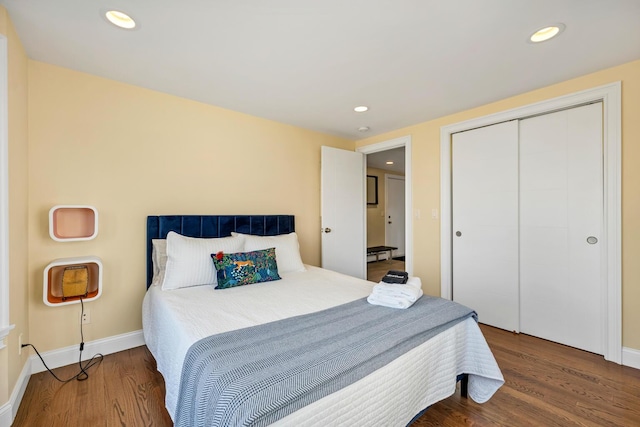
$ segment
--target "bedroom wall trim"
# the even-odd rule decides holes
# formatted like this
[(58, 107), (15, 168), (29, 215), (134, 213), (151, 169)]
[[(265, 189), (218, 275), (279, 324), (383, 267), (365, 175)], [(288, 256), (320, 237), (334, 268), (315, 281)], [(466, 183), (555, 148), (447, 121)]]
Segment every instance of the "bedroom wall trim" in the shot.
[[(9, 426), (14, 420), (20, 405), (20, 403), (23, 397), (31, 375), (31, 360), (28, 359), (19, 375), (8, 402), (0, 408), (0, 426)], [(8, 423), (4, 423), (8, 421)]]
[[(413, 275), (413, 228), (412, 175), (412, 139), (411, 135), (406, 135), (401, 137), (357, 148), (356, 151), (365, 154), (369, 154), (400, 147), (405, 147), (405, 253), (405, 270), (411, 275)], [(366, 205), (364, 205), (362, 214), (366, 225)]]
[(622, 365), (623, 365), (637, 369), (640, 369), (640, 350), (638, 350), (626, 347), (623, 347), (622, 354)]
[[(142, 329), (128, 333), (118, 335), (85, 343), (84, 350), (82, 356), (83, 361), (87, 360), (97, 353), (105, 355), (145, 345)], [(78, 344), (63, 348), (42, 353), (44, 359), (48, 366), (52, 369), (73, 364), (78, 362)], [(36, 354), (29, 357), (31, 368), (31, 374), (42, 372), (46, 369)]]
[(10, 324), (9, 307), (9, 206), (8, 143), (8, 47), (6, 37), (0, 35), (0, 349), (5, 347), (5, 338), (15, 326)]
[(448, 299), (452, 298), (452, 278), (451, 163), (451, 138), (454, 133), (511, 120), (537, 115), (568, 108), (592, 102), (603, 101), (604, 202), (605, 206), (603, 236), (606, 243), (603, 265), (603, 279), (606, 283), (606, 296), (603, 307), (605, 313), (604, 338), (604, 359), (622, 364), (621, 237), (621, 81), (613, 83), (493, 114), (441, 127), (440, 138), (441, 160), (441, 296)]
[(10, 401), (0, 406), (0, 426), (11, 426), (12, 423), (14, 418), (11, 414), (12, 414), (12, 406)]

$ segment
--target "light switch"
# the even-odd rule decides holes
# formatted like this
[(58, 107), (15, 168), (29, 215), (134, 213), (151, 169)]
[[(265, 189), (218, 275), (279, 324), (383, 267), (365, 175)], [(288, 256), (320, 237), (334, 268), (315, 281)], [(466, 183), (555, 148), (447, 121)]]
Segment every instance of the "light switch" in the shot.
[(434, 209), (436, 208), (432, 209), (432, 219), (438, 219), (438, 209)]

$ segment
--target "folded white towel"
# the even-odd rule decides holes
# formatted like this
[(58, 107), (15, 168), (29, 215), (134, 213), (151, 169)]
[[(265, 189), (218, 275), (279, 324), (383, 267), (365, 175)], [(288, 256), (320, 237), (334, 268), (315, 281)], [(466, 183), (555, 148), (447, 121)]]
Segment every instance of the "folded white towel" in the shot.
[(410, 278), (409, 276), (407, 283), (404, 284), (404, 286), (412, 286), (412, 287), (421, 289), (422, 287), (421, 280), (419, 277), (411, 276)]
[(414, 299), (405, 298), (396, 296), (391, 296), (383, 294), (377, 293), (373, 293), (366, 299), (370, 304), (375, 305), (383, 306), (393, 308), (405, 309), (411, 307), (415, 302), (418, 299), (422, 296), (422, 289), (419, 290), (419, 295)]
[(419, 287), (415, 287), (411, 285), (403, 284), (397, 284), (379, 283), (374, 286), (372, 290), (372, 295), (380, 295), (390, 297), (396, 297), (408, 299), (412, 303), (419, 298), (422, 294), (422, 289)]

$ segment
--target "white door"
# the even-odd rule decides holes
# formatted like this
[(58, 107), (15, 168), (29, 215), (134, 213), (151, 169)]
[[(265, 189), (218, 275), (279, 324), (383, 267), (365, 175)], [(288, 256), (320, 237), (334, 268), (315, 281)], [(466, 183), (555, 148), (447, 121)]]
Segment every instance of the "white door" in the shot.
[(602, 104), (598, 103), (520, 121), (520, 243), (521, 331), (536, 336), (596, 353), (603, 354), (602, 302), (604, 294), (601, 285), (601, 259), (603, 215), (602, 114)]
[(393, 251), (393, 256), (405, 256), (405, 180), (403, 176), (385, 175), (385, 241), (387, 246), (397, 247), (398, 249)]
[(518, 296), (518, 121), (511, 121), (452, 135), (452, 214), (453, 236), (442, 237), (452, 239), (453, 300), (474, 309), (478, 314), (480, 322), (508, 330), (519, 331)]
[(360, 278), (366, 279), (366, 226), (364, 213), (366, 208), (365, 189), (365, 166), (364, 155), (360, 153), (323, 146), (321, 150), (321, 199), (322, 267)]

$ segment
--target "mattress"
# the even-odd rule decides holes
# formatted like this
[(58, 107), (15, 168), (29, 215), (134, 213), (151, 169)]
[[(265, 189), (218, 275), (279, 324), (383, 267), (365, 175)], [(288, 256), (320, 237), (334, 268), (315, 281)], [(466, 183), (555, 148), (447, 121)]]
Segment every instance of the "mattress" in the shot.
[[(166, 407), (173, 420), (177, 401), (183, 360), (188, 349), (193, 343), (206, 336), (318, 311), (365, 297), (370, 294), (373, 283), (307, 265), (307, 271), (282, 274), (282, 280), (222, 290), (214, 290), (212, 286), (202, 286), (166, 291), (157, 286), (150, 286), (143, 303), (143, 328), (146, 344), (155, 358), (166, 384)], [(275, 425), (405, 425), (419, 412), (428, 406), (455, 393), (456, 376), (461, 373), (469, 373), (469, 396), (479, 403), (486, 402), (503, 383), (502, 375), (479, 328), (473, 319), (468, 319), (447, 330), (366, 377), (279, 420)]]

